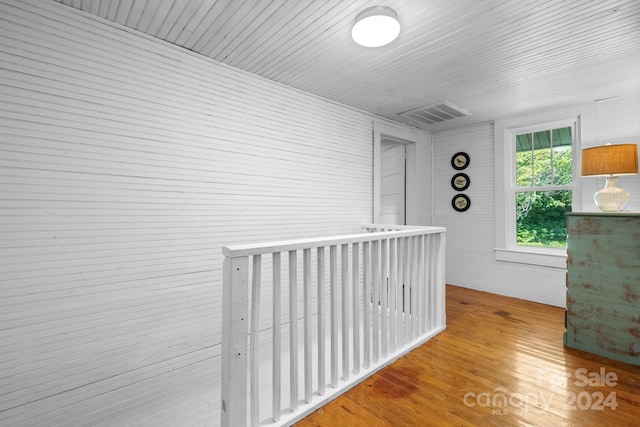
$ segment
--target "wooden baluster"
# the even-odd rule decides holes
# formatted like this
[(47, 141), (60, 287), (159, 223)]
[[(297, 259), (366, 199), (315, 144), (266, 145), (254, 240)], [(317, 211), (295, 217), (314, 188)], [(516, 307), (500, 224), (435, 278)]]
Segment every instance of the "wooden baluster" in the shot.
[(445, 260), (446, 237), (444, 233), (439, 233), (436, 238), (436, 246), (437, 258), (435, 270), (436, 272), (436, 288), (437, 290), (435, 298), (437, 306), (437, 327), (442, 327), (446, 324), (445, 295), (445, 267), (446, 269)]
[(420, 276), (419, 275), (420, 265), (422, 261), (419, 256), (420, 252), (419, 243), (419, 236), (415, 236), (414, 239), (415, 243), (414, 252), (414, 257), (413, 273), (415, 277), (414, 283), (415, 295), (415, 300), (414, 304), (415, 308), (415, 319), (413, 323), (413, 329), (414, 339), (419, 337), (420, 332), (419, 324), (421, 316), (420, 305), (420, 298), (422, 297)]
[(437, 298), (438, 298), (438, 274), (437, 270), (438, 266), (438, 246), (439, 236), (434, 235), (432, 239), (432, 259), (431, 263), (432, 265), (432, 276), (433, 298), (432, 302), (433, 320), (433, 327), (439, 327), (438, 315), (439, 317), (439, 310)]
[(404, 320), (405, 314), (404, 289), (405, 285), (403, 264), (404, 266), (405, 246), (405, 238), (402, 237), (397, 239), (397, 284), (396, 288), (397, 322), (397, 348), (401, 348), (404, 344)]
[(349, 361), (349, 352), (350, 348), (349, 341), (349, 333), (348, 290), (349, 286), (348, 255), (348, 244), (341, 244), (341, 298), (342, 330), (342, 379), (346, 382), (349, 378), (349, 370), (350, 366)]
[(429, 313), (429, 329), (432, 329), (436, 327), (436, 318), (437, 312), (435, 302), (436, 304), (436, 289), (435, 282), (436, 278), (435, 274), (436, 260), (435, 239), (435, 235), (432, 234), (428, 236), (429, 238), (429, 264)]
[(291, 409), (295, 412), (298, 408), (298, 338), (297, 315), (297, 251), (291, 250), (289, 253), (289, 304), (290, 348), (290, 399)]
[(353, 321), (353, 361), (354, 367), (353, 371), (355, 375), (359, 375), (361, 362), (360, 359), (360, 318), (359, 314), (360, 310), (359, 277), (360, 272), (359, 257), (359, 244), (356, 242), (352, 244), (352, 299)]
[(403, 267), (404, 289), (403, 302), (404, 300), (404, 339), (405, 343), (409, 343), (411, 340), (411, 280), (410, 267), (411, 255), (410, 244), (411, 238), (407, 237), (403, 239), (404, 247), (404, 263)]
[(380, 318), (380, 253), (379, 255), (380, 243), (379, 239), (372, 242), (371, 271), (373, 291), (372, 314), (372, 323), (373, 331), (372, 329), (373, 362), (377, 363), (379, 359)]
[(423, 236), (421, 235), (416, 236), (416, 273), (418, 292), (418, 297), (416, 307), (417, 314), (416, 325), (416, 336), (418, 337), (424, 333), (423, 320), (425, 311), (424, 308), (424, 297), (425, 289), (423, 275), (424, 277), (424, 259)]
[(410, 240), (411, 254), (410, 262), (411, 276), (411, 305), (412, 309), (411, 324), (411, 339), (413, 340), (417, 338), (418, 332), (417, 324), (419, 316), (418, 307), (418, 302), (420, 296), (418, 278), (418, 263), (419, 263), (417, 246), (418, 236), (412, 236)]
[(338, 323), (337, 278), (337, 249), (336, 245), (330, 245), (330, 300), (331, 320), (330, 324), (331, 330), (331, 386), (335, 388), (338, 383)]
[(371, 336), (370, 313), (371, 307), (370, 280), (370, 275), (369, 271), (370, 267), (370, 263), (369, 242), (363, 242), (363, 320), (363, 365), (366, 370), (370, 367)]
[(427, 241), (425, 245), (427, 252), (427, 283), (428, 293), (427, 310), (429, 310), (427, 317), (427, 330), (432, 330), (435, 324), (434, 299), (434, 288), (433, 284), (434, 280), (434, 273), (433, 269), (434, 265), (433, 258), (434, 258), (433, 245), (433, 234), (426, 235)]
[(381, 357), (386, 357), (388, 353), (388, 270), (387, 266), (388, 256), (387, 250), (388, 246), (388, 240), (384, 238), (381, 242), (381, 276), (380, 285), (381, 301), (380, 305), (381, 317)]
[(427, 311), (425, 315), (425, 331), (430, 332), (432, 327), (431, 322), (432, 309), (431, 308), (432, 295), (431, 292), (431, 265), (430, 261), (432, 254), (431, 255), (430, 243), (432, 234), (426, 234), (425, 237), (425, 256), (426, 260), (425, 265), (425, 275), (426, 297), (426, 301), (425, 308)]
[(311, 249), (307, 248), (303, 250), (303, 293), (304, 329), (304, 370), (305, 392), (305, 402), (310, 404), (312, 397), (312, 327), (311, 292)]
[(281, 366), (282, 362), (281, 349), (281, 252), (274, 252), (272, 256), (273, 295), (273, 334), (272, 351), (273, 355), (272, 366), (272, 379), (273, 385), (272, 410), (273, 422), (279, 422), (281, 413)]
[(259, 376), (260, 372), (259, 343), (260, 319), (261, 268), (261, 255), (253, 255), (252, 281), (251, 294), (252, 292), (251, 313), (250, 359), (250, 388), (251, 398), (250, 400), (251, 426), (259, 426), (259, 421), (260, 406), (259, 397)]
[(317, 247), (317, 296), (318, 318), (318, 391), (321, 396), (325, 394), (326, 376), (325, 370), (326, 364), (326, 359), (325, 354), (326, 350), (325, 339), (325, 316), (324, 291), (325, 285), (324, 281), (325, 265), (325, 247)]
[(425, 254), (425, 235), (420, 235), (418, 238), (418, 283), (419, 289), (418, 314), (419, 312), (418, 331), (419, 335), (425, 334), (426, 330), (425, 320), (427, 313), (426, 307), (427, 297), (427, 283), (425, 275), (427, 260)]
[(396, 247), (397, 239), (395, 238), (389, 240), (389, 314), (390, 318), (389, 339), (389, 346), (390, 352), (395, 352), (397, 346), (396, 335), (398, 318), (397, 297), (396, 293), (397, 291), (397, 256)]

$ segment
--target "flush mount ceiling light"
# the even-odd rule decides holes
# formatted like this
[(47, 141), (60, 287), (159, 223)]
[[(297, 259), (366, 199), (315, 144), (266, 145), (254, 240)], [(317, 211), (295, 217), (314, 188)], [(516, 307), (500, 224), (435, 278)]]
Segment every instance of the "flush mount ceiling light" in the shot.
[(392, 8), (385, 6), (375, 6), (364, 10), (358, 14), (352, 29), (352, 37), (354, 41), (360, 45), (367, 47), (379, 47), (387, 44), (394, 40), (399, 35), (400, 27), (396, 13)]

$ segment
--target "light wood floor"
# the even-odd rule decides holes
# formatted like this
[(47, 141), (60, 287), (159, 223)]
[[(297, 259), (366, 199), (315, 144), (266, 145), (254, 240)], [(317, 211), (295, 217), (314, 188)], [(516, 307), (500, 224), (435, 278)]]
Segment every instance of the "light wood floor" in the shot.
[(603, 427), (640, 426), (640, 368), (569, 348), (563, 347), (564, 309), (451, 286), (447, 286), (447, 330), (298, 423), (299, 427), (316, 426), (506, 426), (594, 426)]

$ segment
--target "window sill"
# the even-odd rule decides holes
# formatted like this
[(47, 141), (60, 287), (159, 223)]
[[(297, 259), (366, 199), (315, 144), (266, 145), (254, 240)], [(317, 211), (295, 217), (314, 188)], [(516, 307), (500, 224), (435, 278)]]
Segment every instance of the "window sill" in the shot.
[(511, 249), (502, 249), (496, 248), (495, 251), (496, 260), (499, 261), (535, 265), (555, 268), (566, 269), (566, 261), (567, 257), (566, 253), (566, 249), (551, 249), (533, 248)]

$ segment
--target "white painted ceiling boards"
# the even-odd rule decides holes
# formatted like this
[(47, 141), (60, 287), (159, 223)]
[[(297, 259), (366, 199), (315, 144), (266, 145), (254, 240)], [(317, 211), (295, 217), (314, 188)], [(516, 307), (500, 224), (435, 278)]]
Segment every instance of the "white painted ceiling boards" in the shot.
[[(367, 0), (55, 0), (88, 13), (167, 41), (229, 65), (308, 92), (398, 121), (436, 131), (466, 124), (482, 122), (523, 112), (640, 92), (640, 0), (454, 0), (390, 0), (382, 2)], [(350, 30), (356, 16), (362, 9), (381, 4), (395, 8), (402, 27), (399, 38), (383, 48), (364, 48), (351, 41)], [(430, 124), (419, 124), (398, 114), (443, 101), (448, 101), (471, 112), (471, 116)]]

